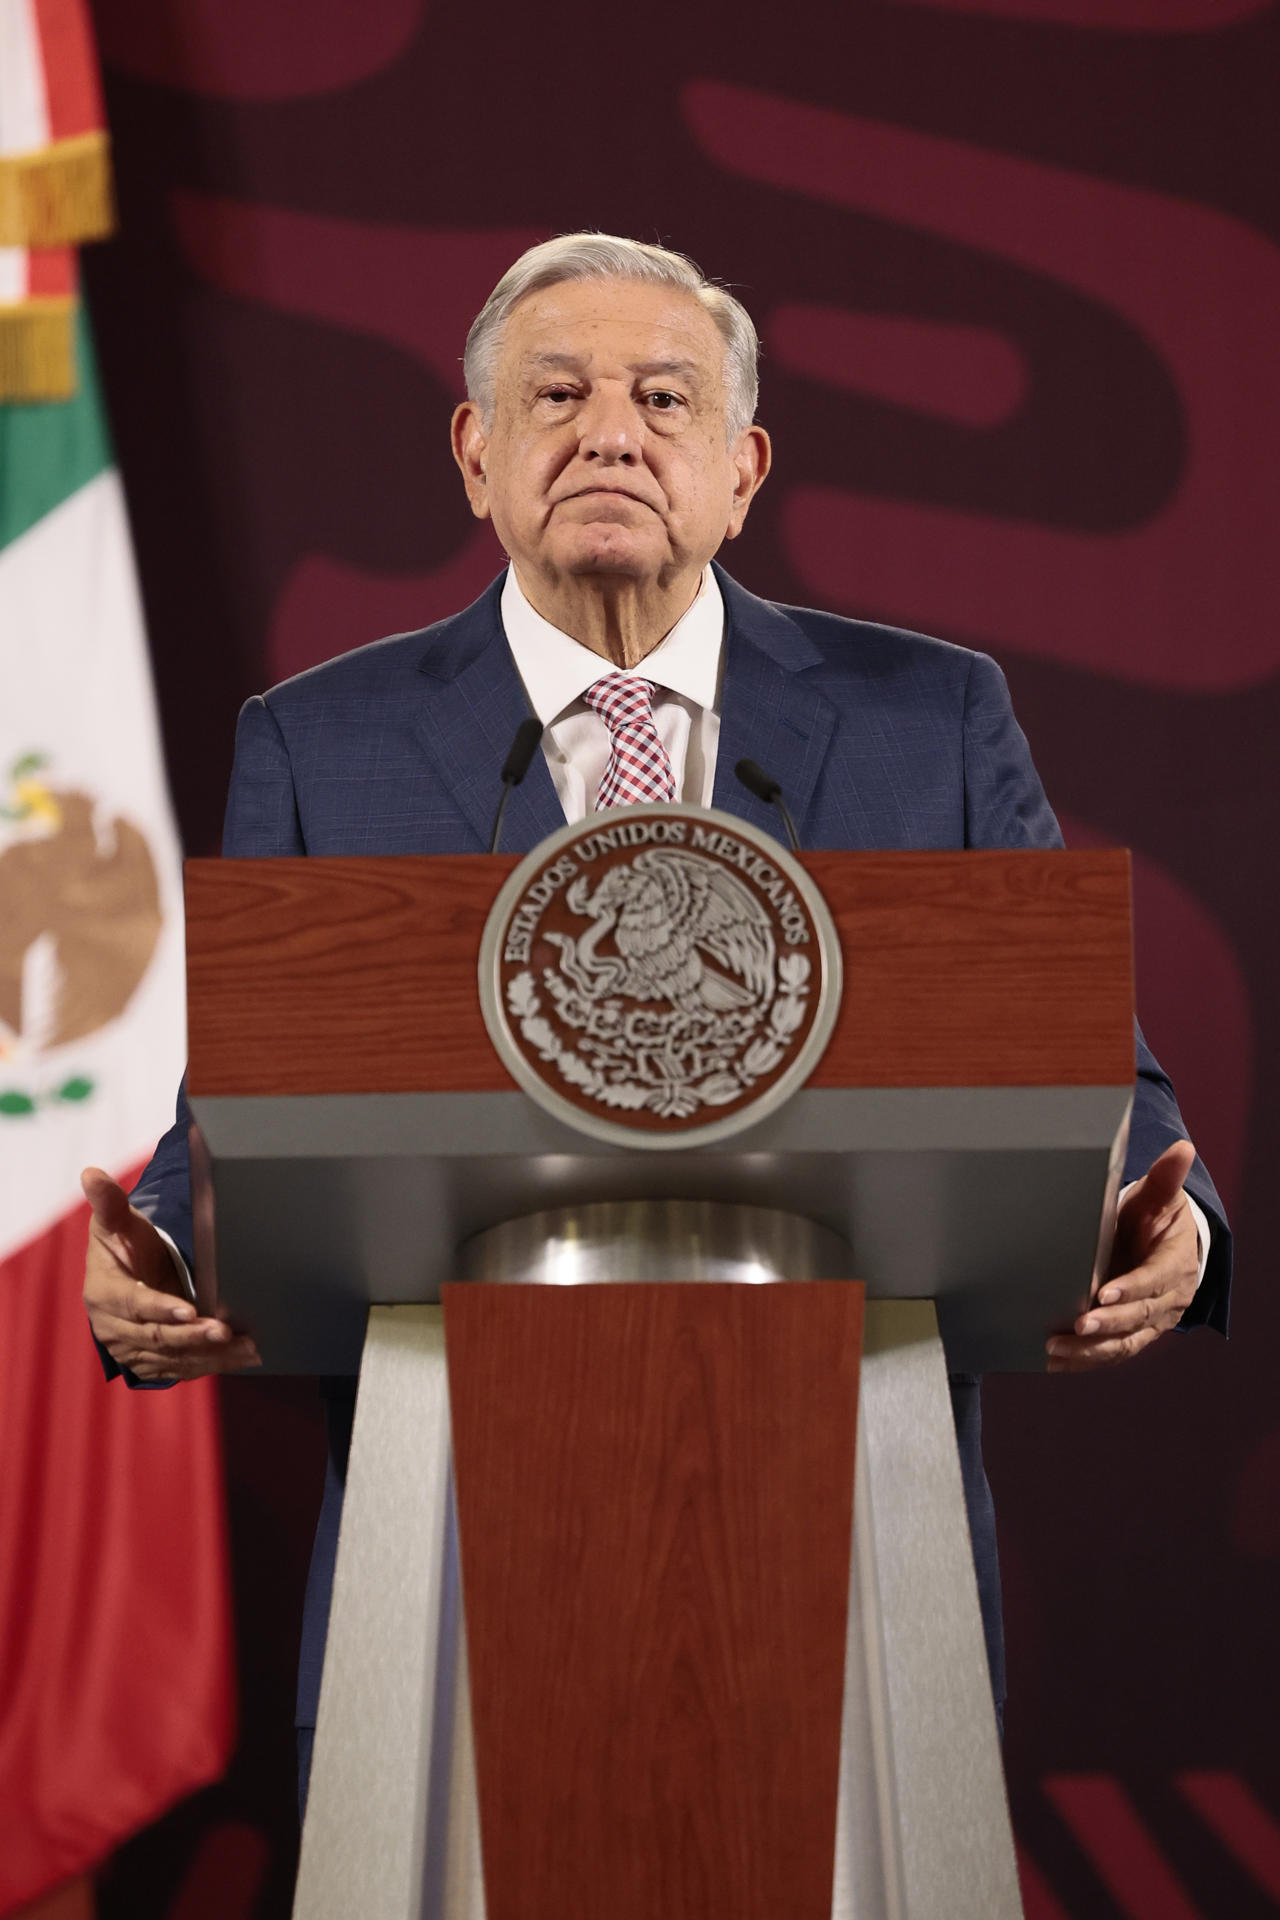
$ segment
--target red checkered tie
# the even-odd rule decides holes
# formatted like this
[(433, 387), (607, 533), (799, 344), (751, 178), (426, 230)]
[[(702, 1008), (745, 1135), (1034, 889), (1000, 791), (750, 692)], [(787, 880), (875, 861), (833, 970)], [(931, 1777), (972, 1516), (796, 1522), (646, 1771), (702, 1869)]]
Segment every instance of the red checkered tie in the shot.
[(675, 800), (676, 790), (670, 759), (656, 728), (652, 710), (653, 684), (640, 678), (615, 673), (596, 681), (582, 697), (605, 722), (610, 732), (610, 757), (595, 800), (597, 810), (636, 803)]

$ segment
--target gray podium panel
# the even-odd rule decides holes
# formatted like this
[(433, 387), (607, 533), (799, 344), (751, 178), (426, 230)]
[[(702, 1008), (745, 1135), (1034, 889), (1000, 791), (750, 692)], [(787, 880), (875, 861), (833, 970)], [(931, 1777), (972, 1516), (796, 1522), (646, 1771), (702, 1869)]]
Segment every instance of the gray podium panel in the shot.
[(437, 1306), (382, 1310), (371, 1314), (353, 1436), (294, 1913), (312, 1920), (378, 1920), (482, 1920), (484, 1908), (452, 1479), (442, 1310)]
[(1069, 1322), (1086, 1298), (1101, 1221), (1118, 1188), (1132, 1092), (1129, 1088), (805, 1089), (782, 1110), (722, 1147), (647, 1154), (593, 1142), (545, 1115), (521, 1093), (193, 1099), (193, 1110), (212, 1159), (220, 1292), (236, 1323), (252, 1330), (269, 1371), (356, 1373), (369, 1305), (436, 1301), (461, 1243), (494, 1223), (549, 1209), (607, 1200), (682, 1198), (784, 1209), (827, 1227), (853, 1247), (853, 1269), (874, 1297), (934, 1297), (950, 1368), (956, 1371), (1042, 1368), (1046, 1330)]
[(1022, 1907), (946, 1373), (932, 1301), (869, 1302), (861, 1376), (852, 1567), (833, 1920), (1021, 1920)]

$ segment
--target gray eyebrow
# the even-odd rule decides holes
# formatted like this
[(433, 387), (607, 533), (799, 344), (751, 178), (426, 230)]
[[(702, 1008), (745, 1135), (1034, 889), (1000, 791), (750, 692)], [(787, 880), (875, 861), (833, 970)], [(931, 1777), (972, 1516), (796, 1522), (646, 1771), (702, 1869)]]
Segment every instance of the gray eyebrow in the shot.
[[(700, 379), (700, 370), (694, 363), (683, 360), (661, 360), (631, 364), (627, 369), (632, 375), (643, 377), (662, 375), (682, 376), (695, 383)], [(582, 371), (585, 364), (582, 356), (567, 352), (544, 352), (533, 356), (527, 364), (532, 369)]]
[(645, 376), (664, 374), (682, 376), (694, 382), (700, 377), (700, 369), (693, 363), (681, 360), (668, 360), (634, 364), (628, 370), (636, 375)]

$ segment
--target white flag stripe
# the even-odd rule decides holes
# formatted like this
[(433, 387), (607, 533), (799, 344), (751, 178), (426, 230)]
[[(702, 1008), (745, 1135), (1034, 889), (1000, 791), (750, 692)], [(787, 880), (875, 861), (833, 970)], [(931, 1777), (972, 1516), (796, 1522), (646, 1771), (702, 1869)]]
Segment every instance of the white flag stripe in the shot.
[(0, 155), (26, 153), (43, 148), (51, 142), (47, 95), (38, 28), (33, 0), (0, 0)]
[(0, 304), (20, 302), (27, 297), (29, 288), (28, 249), (21, 247), (0, 247)]
[[(47, 761), (36, 778), (51, 793), (88, 795), (99, 847), (110, 854), (115, 821), (142, 835), (157, 877), (162, 923), (146, 972), (122, 1010), (82, 1038), (45, 1050), (38, 1035), (0, 1031), (0, 1094), (15, 1088), (38, 1098), (34, 1114), (0, 1113), (0, 1258), (39, 1233), (79, 1199), (78, 1170), (89, 1162), (120, 1171), (146, 1156), (169, 1121), (185, 1048), (183, 1001), (184, 972), (179, 851), (171, 819), (137, 585), (119, 476), (110, 469), (73, 494), (0, 553), (0, 803), (7, 803), (10, 768), (25, 754), (40, 753)], [(30, 965), (32, 1023), (41, 1024), (49, 986), (47, 961), (35, 954)], [(39, 820), (0, 821), (0, 853), (39, 831)], [(58, 1100), (58, 1087), (76, 1078), (94, 1083), (91, 1098)]]

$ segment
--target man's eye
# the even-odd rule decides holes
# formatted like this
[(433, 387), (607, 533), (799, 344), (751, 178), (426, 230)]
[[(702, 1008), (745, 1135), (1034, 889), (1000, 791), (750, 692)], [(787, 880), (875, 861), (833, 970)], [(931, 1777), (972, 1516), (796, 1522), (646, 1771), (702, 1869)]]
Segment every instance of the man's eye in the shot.
[(660, 411), (672, 411), (684, 404), (680, 395), (664, 390), (655, 390), (650, 392), (645, 396), (651, 407)]
[(566, 387), (555, 387), (543, 391), (543, 398), (558, 403), (570, 402), (574, 397), (573, 391)]

